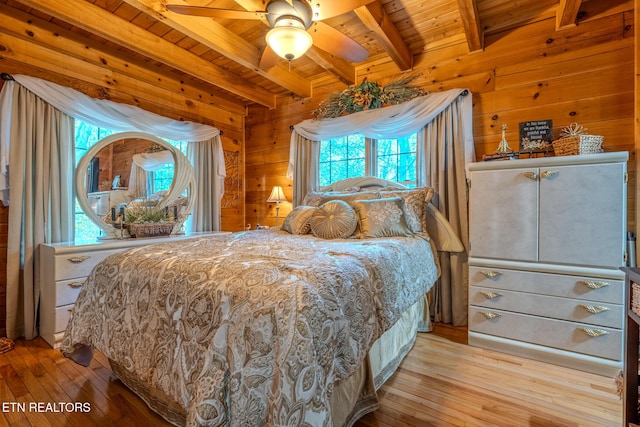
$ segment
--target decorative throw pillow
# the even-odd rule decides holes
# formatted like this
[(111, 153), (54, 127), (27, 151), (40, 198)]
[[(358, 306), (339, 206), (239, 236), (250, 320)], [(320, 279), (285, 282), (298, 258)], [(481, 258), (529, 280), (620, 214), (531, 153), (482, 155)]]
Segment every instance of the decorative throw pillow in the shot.
[(420, 187), (420, 188), (401, 190), (399, 189), (387, 191), (380, 191), (380, 198), (388, 198), (401, 197), (404, 202), (406, 218), (407, 223), (411, 231), (415, 233), (427, 231), (426, 226), (426, 206), (434, 194), (434, 189), (430, 187)]
[(292, 234), (308, 234), (310, 230), (310, 219), (313, 214), (318, 208), (311, 206), (296, 206), (286, 217), (283, 222), (281, 229)]
[[(321, 205), (329, 201), (334, 200), (342, 200), (348, 203), (352, 208), (354, 207), (353, 202), (357, 200), (363, 200), (376, 199), (380, 198), (379, 194), (377, 190), (373, 191), (365, 191), (353, 193), (337, 192), (327, 192), (323, 193), (319, 201)], [(359, 225), (356, 225), (356, 229), (354, 233), (356, 237), (360, 237)]]
[(347, 202), (340, 200), (332, 200), (321, 205), (312, 215), (310, 221), (311, 230), (314, 236), (325, 239), (346, 238), (350, 237), (354, 232), (357, 225), (357, 221), (355, 212)]
[(324, 192), (310, 191), (310, 192), (306, 194), (301, 204), (301, 205), (318, 207), (320, 204), (320, 200), (323, 196), (325, 194)]
[(323, 193), (320, 199), (320, 205), (332, 200), (342, 200), (346, 202), (353, 207), (353, 202), (357, 200), (363, 200), (376, 199), (381, 197), (377, 191), (363, 191), (361, 192), (350, 193), (334, 192), (329, 192)]
[(355, 210), (358, 216), (361, 238), (375, 237), (409, 236), (413, 234), (407, 223), (405, 216), (405, 211), (403, 199), (398, 196), (393, 198), (389, 198), (370, 200), (362, 200), (354, 202)]

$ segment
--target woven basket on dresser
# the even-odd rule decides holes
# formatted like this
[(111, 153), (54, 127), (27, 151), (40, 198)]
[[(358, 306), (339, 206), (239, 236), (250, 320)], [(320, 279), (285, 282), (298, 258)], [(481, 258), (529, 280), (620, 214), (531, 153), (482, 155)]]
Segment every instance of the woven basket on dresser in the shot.
[(171, 222), (166, 222), (162, 223), (145, 223), (137, 224), (135, 223), (127, 225), (129, 233), (132, 237), (141, 238), (163, 236), (169, 235), (172, 231), (174, 227), (175, 223)]
[(591, 154), (600, 153), (602, 150), (603, 136), (595, 135), (573, 135), (556, 140), (552, 143), (555, 155), (562, 156), (584, 154)]

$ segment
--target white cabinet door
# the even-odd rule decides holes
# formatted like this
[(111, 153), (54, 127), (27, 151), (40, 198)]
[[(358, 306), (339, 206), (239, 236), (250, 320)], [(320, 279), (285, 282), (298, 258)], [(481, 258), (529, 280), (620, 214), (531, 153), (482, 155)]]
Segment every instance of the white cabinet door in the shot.
[(538, 191), (537, 168), (492, 170), (473, 171), (471, 175), (470, 202), (470, 253), (472, 257), (530, 261), (536, 261), (538, 256)]
[(539, 262), (608, 267), (623, 265), (624, 219), (625, 200), (624, 177), (624, 165), (620, 163), (605, 164), (577, 165), (540, 168), (540, 219)]

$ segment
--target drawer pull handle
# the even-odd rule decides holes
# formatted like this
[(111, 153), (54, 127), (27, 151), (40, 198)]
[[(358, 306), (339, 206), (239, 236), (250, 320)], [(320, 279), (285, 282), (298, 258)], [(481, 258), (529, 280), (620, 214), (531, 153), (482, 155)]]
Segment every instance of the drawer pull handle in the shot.
[(544, 179), (549, 179), (559, 174), (559, 171), (555, 170), (556, 171), (543, 171), (540, 175), (541, 178)]
[(480, 311), (481, 314), (487, 319), (494, 319), (501, 316), (501, 314), (496, 312), (484, 311)]
[(73, 282), (68, 284), (69, 287), (74, 289), (81, 288), (84, 284), (84, 282)]
[(596, 329), (584, 327), (583, 327), (581, 328), (580, 328), (586, 335), (593, 338), (601, 336), (608, 335), (609, 333), (608, 331), (600, 329)]
[(70, 308), (66, 310), (68, 311), (66, 312), (73, 313), (73, 309), (71, 308)]
[(583, 284), (586, 286), (591, 289), (599, 289), (605, 287), (610, 286), (610, 283), (602, 281), (597, 281), (583, 280), (579, 282)]
[(528, 172), (523, 172), (522, 174), (526, 177), (532, 180), (536, 181), (538, 178), (538, 176), (536, 172), (526, 171)]
[(598, 314), (610, 310), (610, 308), (605, 306), (599, 305), (580, 304), (580, 308), (581, 307), (588, 312), (592, 314)]
[(81, 263), (90, 258), (89, 256), (76, 256), (74, 257), (68, 258), (68, 261), (72, 263)]
[(484, 276), (488, 278), (493, 278), (502, 275), (502, 273), (497, 271), (483, 270), (481, 272)]
[(498, 297), (502, 296), (502, 294), (497, 292), (489, 291), (481, 291), (482, 295), (483, 295), (488, 299), (494, 299)]

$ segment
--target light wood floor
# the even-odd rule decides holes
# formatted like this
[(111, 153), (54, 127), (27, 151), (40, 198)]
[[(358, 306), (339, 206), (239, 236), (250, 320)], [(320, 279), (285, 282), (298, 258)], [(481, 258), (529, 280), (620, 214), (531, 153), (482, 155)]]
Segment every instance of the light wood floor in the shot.
[[(381, 407), (358, 422), (356, 426), (398, 427), (407, 426), (529, 426), (535, 427), (616, 426), (622, 425), (622, 405), (615, 392), (614, 379), (571, 370), (473, 347), (466, 346), (466, 329), (437, 325), (433, 334), (419, 334), (416, 344), (399, 369), (381, 390)], [(98, 426), (121, 427), (170, 426), (149, 410), (144, 403), (112, 376), (105, 357), (98, 354), (88, 369), (84, 368), (64, 358), (40, 339), (30, 341), (18, 340), (14, 350), (0, 355), (0, 425), (19, 426)], [(38, 402), (44, 405), (60, 402), (88, 402), (91, 410), (86, 413), (41, 412), (29, 410), (29, 403)], [(26, 405), (26, 412), (19, 411), (18, 403)], [(50, 406), (49, 410), (61, 409)]]

